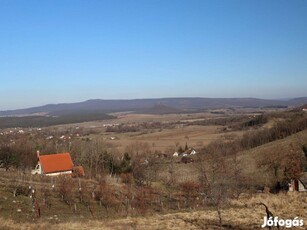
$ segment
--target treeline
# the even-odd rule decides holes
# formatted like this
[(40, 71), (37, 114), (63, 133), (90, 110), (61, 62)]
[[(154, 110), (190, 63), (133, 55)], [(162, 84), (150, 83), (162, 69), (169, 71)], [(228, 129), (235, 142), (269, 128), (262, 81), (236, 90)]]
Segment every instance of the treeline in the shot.
[(216, 118), (208, 119), (198, 120), (190, 122), (178, 122), (178, 124), (193, 125), (209, 126), (210, 125), (218, 125), (223, 126), (228, 125), (232, 123), (242, 121), (243, 117), (241, 116), (237, 116), (239, 117), (232, 117)]
[[(202, 150), (206, 153), (219, 152), (223, 155), (230, 155), (243, 150), (247, 150), (271, 142), (281, 139), (285, 138), (291, 135), (304, 130), (307, 128), (307, 115), (299, 113), (295, 113), (290, 116), (287, 120), (277, 122), (274, 126), (270, 128), (266, 128), (259, 130), (255, 130), (245, 133), (242, 138), (229, 142), (213, 142)], [(255, 125), (260, 123), (266, 118), (258, 118), (252, 122), (248, 122), (248, 125)]]
[(271, 128), (267, 128), (262, 130), (258, 130), (250, 133), (245, 133), (242, 138), (240, 142), (241, 147), (244, 149), (248, 149), (256, 147), (261, 145), (287, 137), (298, 132), (302, 131), (307, 128), (307, 117), (303, 115), (295, 115), (287, 120), (283, 121), (280, 121), (277, 123)]
[(267, 116), (261, 115), (257, 115), (259, 116), (255, 116), (251, 119), (247, 119), (249, 120), (243, 122), (240, 124), (239, 125), (240, 128), (243, 128), (257, 126), (262, 125), (266, 123), (267, 123), (268, 119)]
[(124, 133), (129, 132), (137, 132), (150, 129), (170, 129), (175, 127), (175, 124), (173, 123), (152, 122), (151, 122), (144, 122), (140, 124), (122, 124), (115, 126), (111, 126), (107, 127), (106, 132)]
[(178, 123), (183, 123), (186, 125), (198, 125), (207, 126), (211, 125), (224, 126), (228, 126), (229, 128), (239, 130), (237, 129), (242, 129), (250, 127), (257, 126), (265, 124), (268, 120), (267, 116), (263, 115), (258, 115), (253, 117), (247, 116), (236, 116), (220, 118), (207, 119), (194, 121), (192, 122), (180, 122)]
[(110, 126), (106, 128), (106, 132), (122, 133), (133, 132), (137, 132), (141, 130), (141, 128), (135, 125), (125, 125), (121, 124), (117, 126)]
[(112, 119), (115, 117), (102, 113), (78, 113), (74, 114), (68, 114), (60, 116), (35, 116), (13, 117), (0, 117), (0, 128), (21, 127), (25, 128), (28, 127), (40, 127), (56, 125), (65, 124), (77, 123), (89, 121), (102, 120), (108, 119)]

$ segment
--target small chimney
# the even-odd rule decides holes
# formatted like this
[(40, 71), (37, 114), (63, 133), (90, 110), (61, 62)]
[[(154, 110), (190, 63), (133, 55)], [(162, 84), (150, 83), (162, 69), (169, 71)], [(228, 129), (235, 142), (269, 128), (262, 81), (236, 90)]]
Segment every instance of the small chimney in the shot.
[(37, 152), (37, 158), (39, 158), (40, 154), (39, 150), (37, 150), (36, 154)]

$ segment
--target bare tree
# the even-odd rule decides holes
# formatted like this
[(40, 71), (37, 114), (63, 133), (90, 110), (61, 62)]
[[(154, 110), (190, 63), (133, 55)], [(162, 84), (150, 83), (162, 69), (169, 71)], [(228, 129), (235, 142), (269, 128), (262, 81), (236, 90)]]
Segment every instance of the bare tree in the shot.
[(215, 207), (218, 215), (219, 224), (222, 229), (222, 207), (228, 204), (229, 199), (233, 197), (235, 190), (236, 186), (234, 186), (235, 176), (238, 172), (234, 171), (235, 167), (229, 167), (233, 164), (222, 154), (218, 151), (213, 151), (205, 155), (198, 160), (199, 177), (200, 185), (199, 189), (200, 193), (203, 197), (203, 203), (207, 205), (211, 205)]
[(199, 191), (200, 186), (197, 182), (193, 181), (187, 181), (180, 183), (180, 188), (183, 193), (185, 197), (185, 202), (187, 207), (194, 207), (193, 201), (196, 196), (197, 198), (197, 195)]
[(175, 174), (175, 170), (174, 159), (172, 158), (170, 163), (168, 165), (167, 175), (166, 176), (161, 178), (161, 179), (163, 182), (167, 191), (169, 200), (173, 199), (172, 198), (172, 195), (173, 191), (176, 186), (177, 182), (177, 179)]
[(65, 176), (61, 176), (58, 181), (59, 193), (60, 196), (64, 202), (70, 206), (71, 206), (73, 202), (74, 194), (73, 189), (75, 188), (73, 179), (70, 178)]

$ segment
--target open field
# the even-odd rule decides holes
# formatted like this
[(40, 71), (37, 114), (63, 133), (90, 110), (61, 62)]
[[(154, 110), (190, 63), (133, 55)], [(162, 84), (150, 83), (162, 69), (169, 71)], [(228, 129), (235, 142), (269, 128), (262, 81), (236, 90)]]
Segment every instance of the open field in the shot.
[[(229, 118), (230, 115), (218, 114), (207, 112), (206, 113), (184, 114), (177, 114), (157, 115), (145, 114), (115, 113), (110, 115), (117, 116), (117, 118), (99, 122), (89, 122), (77, 124), (79, 127), (92, 128), (96, 134), (89, 137), (94, 138), (101, 138), (109, 141), (122, 153), (128, 146), (136, 142), (145, 143), (149, 144), (154, 152), (156, 150), (164, 152), (168, 149), (175, 149), (186, 144), (197, 149), (204, 147), (213, 141), (225, 140), (227, 138), (235, 138), (243, 136), (244, 131), (239, 130), (223, 132), (226, 126), (220, 125), (183, 125), (198, 121), (223, 118)], [(157, 122), (161, 124), (161, 128), (144, 129), (134, 132), (122, 132), (118, 133), (110, 132), (106, 132), (106, 126), (111, 125), (119, 125), (136, 126), (148, 123), (153, 123)], [(248, 109), (236, 113), (232, 116), (253, 116), (259, 112)], [(61, 129), (66, 126), (57, 126)], [(171, 125), (171, 128), (167, 128), (167, 125)], [(71, 125), (67, 125), (66, 128), (71, 127)], [(114, 140), (110, 141), (111, 136)]]
[[(104, 134), (106, 137), (111, 136), (117, 138), (111, 142), (120, 148), (121, 151), (124, 151), (126, 147), (132, 144), (137, 141), (140, 142), (147, 143), (155, 150), (165, 151), (167, 149), (176, 149), (179, 145), (184, 146), (187, 142), (188, 145), (198, 149), (210, 143), (210, 142), (225, 139), (224, 134), (221, 130), (221, 127), (215, 126), (187, 126), (185, 127), (179, 127), (171, 129), (152, 131), (148, 133), (126, 133), (122, 134), (108, 133)], [(226, 133), (229, 135), (242, 136), (243, 132), (238, 131)]]

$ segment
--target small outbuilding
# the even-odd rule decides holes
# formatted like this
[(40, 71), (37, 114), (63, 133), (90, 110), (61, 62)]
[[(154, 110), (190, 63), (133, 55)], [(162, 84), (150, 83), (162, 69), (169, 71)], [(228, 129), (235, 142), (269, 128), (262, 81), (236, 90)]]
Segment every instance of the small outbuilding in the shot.
[(295, 191), (302, 192), (307, 191), (307, 172), (305, 172), (300, 178), (296, 179), (292, 179), (290, 183), (289, 184), (289, 191), (291, 192)]

